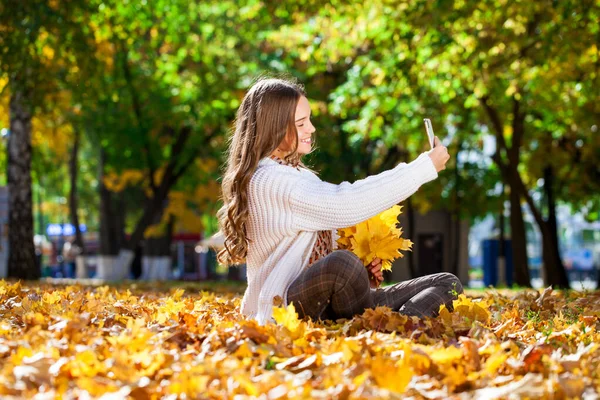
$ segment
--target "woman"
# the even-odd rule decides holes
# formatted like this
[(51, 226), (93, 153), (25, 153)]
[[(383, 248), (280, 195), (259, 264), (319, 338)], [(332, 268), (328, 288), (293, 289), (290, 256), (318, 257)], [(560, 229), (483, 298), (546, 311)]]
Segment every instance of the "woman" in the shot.
[[(225, 247), (219, 254), (219, 261), (227, 265), (247, 262), (248, 286), (242, 301), (242, 313), (263, 325), (272, 319), (272, 305), (293, 303), (300, 317), (328, 319), (349, 318), (377, 305), (385, 305), (404, 314), (422, 316), (435, 316), (441, 304), (450, 305), (455, 293), (463, 292), (460, 282), (453, 274), (442, 273), (415, 279), (377, 290), (372, 289), (382, 281), (381, 260), (376, 260), (366, 267), (351, 251), (335, 250), (333, 236), (336, 229), (354, 225), (385, 210), (409, 197), (423, 184), (436, 178), (439, 171), (445, 169), (449, 154), (436, 137), (435, 148), (408, 164), (402, 163), (394, 168), (352, 183), (344, 182), (338, 185), (323, 182), (301, 162), (301, 157), (311, 152), (315, 129), (310, 120), (310, 107), (303, 88), (296, 83), (279, 79), (262, 79), (247, 92), (237, 113), (233, 135), (229, 144), (228, 161), (222, 183), (223, 206), (218, 213), (220, 228), (225, 237)], [(375, 279), (369, 279), (369, 268)]]

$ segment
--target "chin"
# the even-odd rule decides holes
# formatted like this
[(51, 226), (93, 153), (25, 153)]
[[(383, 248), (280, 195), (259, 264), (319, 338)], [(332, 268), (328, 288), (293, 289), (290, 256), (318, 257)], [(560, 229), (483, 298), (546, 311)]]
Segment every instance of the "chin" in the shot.
[(312, 150), (312, 146), (303, 144), (303, 145), (298, 146), (297, 151), (298, 154), (303, 155), (309, 154)]

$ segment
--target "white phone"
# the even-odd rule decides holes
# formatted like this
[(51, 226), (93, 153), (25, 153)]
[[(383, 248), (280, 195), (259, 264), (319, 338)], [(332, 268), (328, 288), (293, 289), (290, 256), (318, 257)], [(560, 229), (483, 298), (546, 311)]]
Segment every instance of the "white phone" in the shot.
[(431, 148), (433, 149), (434, 147), (434, 139), (435, 137), (430, 119), (426, 118), (424, 120), (426, 130)]

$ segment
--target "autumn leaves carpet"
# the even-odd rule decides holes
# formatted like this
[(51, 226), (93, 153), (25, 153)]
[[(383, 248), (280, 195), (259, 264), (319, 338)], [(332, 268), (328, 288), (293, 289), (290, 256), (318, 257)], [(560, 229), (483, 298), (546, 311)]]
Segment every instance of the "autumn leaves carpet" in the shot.
[(278, 323), (263, 327), (242, 318), (238, 311), (241, 298), (239, 294), (177, 289), (78, 286), (8, 283), (0, 281), (0, 394), (2, 398), (55, 398), (126, 398), (141, 399), (164, 398), (248, 398), (261, 395), (265, 398), (476, 398), (485, 399), (515, 397), (543, 398), (596, 397), (600, 391), (600, 296), (597, 292), (505, 291), (472, 292), (476, 299), (464, 296), (455, 302), (455, 312), (442, 309), (438, 318), (422, 320), (404, 316), (381, 307), (350, 320), (322, 323), (299, 321), (291, 308), (274, 310)]

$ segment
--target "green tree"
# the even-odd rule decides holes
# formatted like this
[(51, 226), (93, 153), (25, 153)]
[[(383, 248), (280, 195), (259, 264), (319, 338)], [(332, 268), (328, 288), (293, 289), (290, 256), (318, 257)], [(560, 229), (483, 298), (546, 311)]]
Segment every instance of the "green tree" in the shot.
[[(585, 176), (578, 195), (568, 193), (563, 201), (589, 202), (595, 187), (596, 166), (588, 162), (598, 152), (597, 141), (588, 139), (597, 117), (597, 93), (594, 89), (598, 71), (598, 5), (591, 1), (512, 3), (494, 0), (475, 3), (462, 1), (439, 3), (416, 1), (393, 4), (375, 0), (367, 2), (325, 7), (315, 16), (275, 32), (272, 37), (289, 52), (289, 56), (295, 63), (309, 65), (306, 69), (311, 74), (340, 72), (344, 80), (331, 96), (331, 111), (345, 119), (343, 130), (347, 132), (350, 143), (371, 143), (378, 138), (381, 145), (370, 145), (377, 163), (403, 137), (403, 148), (414, 153), (418, 148), (421, 117), (433, 115), (434, 125), (456, 128), (451, 142), (455, 149), (472, 148), (483, 135), (492, 134), (496, 139), (496, 150), (492, 158), (495, 166), (490, 179), (475, 179), (482, 184), (459, 187), (455, 192), (464, 196), (450, 196), (448, 190), (442, 191), (442, 197), (456, 199), (469, 214), (489, 211), (489, 202), (476, 202), (486, 185), (496, 183), (493, 178), (499, 174), (509, 189), (511, 209), (511, 226), (517, 284), (529, 285), (525, 232), (521, 204), (524, 198), (542, 231), (544, 263), (547, 283), (566, 287), (568, 283), (559, 255), (553, 204), (555, 196), (547, 192), (549, 215), (545, 220), (530, 193), (538, 178), (526, 166), (529, 160), (544, 160), (546, 174), (561, 182), (560, 174), (574, 169)], [(557, 159), (547, 156), (549, 150), (570, 160), (581, 160), (572, 168), (551, 166)], [(592, 143), (585, 151), (576, 150), (578, 141)], [(362, 169), (367, 171), (368, 160), (363, 160)], [(547, 147), (550, 136), (557, 142)], [(454, 174), (455, 190), (460, 175)], [(574, 145), (556, 149), (566, 142)]]
[[(225, 147), (225, 137), (240, 101), (256, 69), (256, 63), (250, 60), (257, 50), (255, 19), (263, 19), (267, 12), (259, 3), (251, 2), (240, 8), (233, 2), (214, 2), (160, 1), (147, 6), (105, 1), (90, 23), (106, 69), (88, 82), (98, 95), (84, 99), (85, 125), (100, 149), (101, 235), (105, 242), (124, 237), (125, 221), (132, 221), (130, 237), (112, 246), (103, 254), (121, 253), (116, 269), (125, 274), (134, 249), (138, 246), (149, 226), (161, 221), (170, 192), (178, 187), (197, 159), (213, 160)], [(118, 173), (127, 169), (144, 171), (138, 189), (127, 190), (141, 195), (141, 205), (125, 212), (125, 193), (115, 195), (102, 186), (103, 174)], [(114, 224), (110, 224), (111, 216), (121, 215)], [(98, 108), (103, 117), (97, 118)]]
[(68, 7), (61, 7), (58, 1), (33, 1), (27, 2), (10, 1), (0, 4), (0, 28), (3, 32), (0, 41), (0, 68), (3, 78), (8, 77), (7, 89), (10, 94), (10, 133), (7, 148), (7, 178), (9, 193), (9, 251), (8, 276), (34, 280), (40, 276), (40, 271), (35, 264), (35, 257), (33, 245), (32, 188), (31, 171), (32, 149), (31, 139), (32, 118), (40, 110), (44, 109), (46, 96), (61, 90), (54, 74), (79, 62), (74, 49), (78, 48), (77, 43), (85, 42), (85, 36), (81, 30), (80, 20), (87, 11), (88, 2), (70, 2)]

